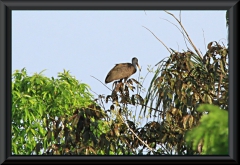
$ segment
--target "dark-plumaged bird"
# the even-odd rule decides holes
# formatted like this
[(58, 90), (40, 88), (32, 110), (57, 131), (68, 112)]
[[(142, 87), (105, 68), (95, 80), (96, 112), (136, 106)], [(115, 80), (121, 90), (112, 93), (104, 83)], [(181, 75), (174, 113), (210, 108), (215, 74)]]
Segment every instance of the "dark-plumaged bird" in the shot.
[(109, 83), (115, 80), (120, 80), (120, 82), (123, 78), (125, 81), (138, 70), (137, 69), (136, 67), (138, 67), (140, 71), (141, 70), (139, 64), (138, 65), (138, 60), (136, 57), (132, 58), (132, 63), (124, 63), (116, 64), (115, 67), (112, 68), (107, 75), (105, 81), (105, 83)]

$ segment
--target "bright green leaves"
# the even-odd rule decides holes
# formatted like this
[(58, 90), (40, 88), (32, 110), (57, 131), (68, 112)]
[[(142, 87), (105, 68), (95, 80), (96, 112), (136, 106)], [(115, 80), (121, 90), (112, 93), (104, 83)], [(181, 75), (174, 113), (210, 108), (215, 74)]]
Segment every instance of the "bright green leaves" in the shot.
[[(80, 83), (74, 78), (68, 72), (64, 70), (64, 73), (59, 73), (58, 78), (49, 78), (42, 75), (42, 73), (31, 75), (33, 76), (28, 76), (25, 67), (20, 71), (15, 71), (12, 76), (12, 135), (13, 133), (12, 142), (12, 151), (16, 154), (28, 154), (32, 153), (34, 148), (38, 147), (36, 145), (38, 140), (46, 139), (50, 142), (52, 140), (57, 136), (56, 131), (55, 134), (47, 131), (53, 123), (50, 119), (53, 119), (57, 116), (62, 116), (71, 115), (74, 109), (78, 107), (85, 107), (93, 103), (92, 96), (88, 91), (89, 86)], [(43, 142), (45, 147), (47, 146), (44, 142), (45, 140)]]
[[(12, 76), (12, 153), (17, 154), (28, 155), (32, 154), (57, 155), (90, 155), (101, 154), (106, 155), (110, 154), (114, 155), (131, 154), (136, 151), (129, 147), (133, 140), (135, 148), (143, 144), (132, 135), (125, 124), (120, 120), (119, 115), (114, 119), (107, 115), (108, 112), (112, 113), (116, 107), (120, 109), (124, 114), (128, 110), (120, 108), (120, 104), (129, 103), (144, 104), (143, 98), (137, 94), (132, 95), (132, 99), (125, 100), (122, 98), (121, 102), (112, 105), (111, 111), (103, 111), (102, 107), (96, 104), (90, 91), (90, 87), (86, 84), (80, 82), (70, 75), (69, 71), (63, 71), (63, 73), (59, 73), (57, 78), (49, 78), (37, 73), (31, 76), (27, 75), (26, 69), (15, 72)], [(128, 97), (130, 90), (134, 91), (135, 87), (132, 84), (142, 85), (134, 79), (130, 79), (127, 87), (118, 90), (123, 90)], [(135, 123), (129, 122), (129, 126), (136, 132)]]
[(197, 127), (189, 131), (188, 132), (186, 136), (186, 141), (189, 143), (193, 143), (193, 149), (198, 151), (199, 153), (199, 145), (201, 144), (202, 147), (200, 151), (202, 151), (201, 154), (214, 155), (228, 155), (228, 111), (220, 109), (219, 107), (213, 105), (203, 104), (198, 109), (199, 112), (209, 112), (208, 116), (204, 114), (200, 120), (200, 125)]
[[(81, 83), (69, 74), (65, 69), (63, 73), (59, 73), (57, 78), (49, 78), (42, 75), (41, 73), (28, 76), (25, 69), (21, 71), (17, 71), (13, 74), (12, 85), (12, 152), (17, 155), (19, 154), (26, 155), (35, 154), (56, 155), (63, 154), (61, 155), (77, 154), (81, 155), (104, 154), (121, 154), (129, 152), (126, 148), (126, 144), (120, 141), (120, 138), (124, 137), (123, 133), (126, 134), (127, 127), (123, 127), (123, 123), (118, 121), (118, 124), (111, 121), (106, 120), (108, 117), (101, 107), (96, 104), (93, 100), (93, 96), (89, 91), (90, 88), (87, 84)], [(135, 96), (134, 99), (137, 102), (143, 102), (142, 96)]]

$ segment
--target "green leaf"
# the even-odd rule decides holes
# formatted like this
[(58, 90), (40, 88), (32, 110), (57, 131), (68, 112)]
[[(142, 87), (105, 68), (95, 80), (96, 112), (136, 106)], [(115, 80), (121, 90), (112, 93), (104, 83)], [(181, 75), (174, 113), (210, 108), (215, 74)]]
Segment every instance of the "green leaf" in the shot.
[(90, 133), (90, 139), (93, 141), (94, 145), (97, 145), (98, 142), (96, 137), (91, 131)]
[(36, 136), (36, 131), (33, 129), (31, 129), (32, 134), (35, 136)]
[(40, 136), (43, 137), (45, 136), (46, 132), (44, 128), (39, 125), (38, 129), (39, 129)]
[[(12, 141), (12, 151), (15, 154), (29, 155), (39, 141), (43, 141), (45, 152), (56, 142), (53, 131), (58, 135), (62, 144), (68, 146), (73, 154), (76, 149), (73, 145), (78, 146), (77, 142), (75, 142), (76, 130), (73, 126), (72, 122), (73, 111), (94, 103), (92, 95), (89, 91), (89, 86), (85, 84), (81, 84), (67, 72), (65, 72), (55, 79), (48, 78), (36, 73), (32, 76), (28, 76), (24, 68), (23, 73), (19, 72), (12, 75), (13, 78), (12, 83)], [(90, 112), (88, 117), (91, 118), (91, 122), (87, 124), (83, 121), (83, 128), (79, 140), (85, 140), (86, 145), (93, 143), (97, 149), (98, 139), (103, 133), (108, 133), (110, 129), (108, 122), (102, 122), (102, 125), (98, 127), (99, 119), (103, 115), (96, 115), (95, 110)], [(56, 117), (65, 118), (66, 120), (61, 120), (57, 128), (55, 128)], [(94, 152), (98, 152), (94, 147), (90, 147)], [(87, 125), (91, 128), (88, 132)], [(62, 134), (61, 129), (64, 129), (64, 134)], [(97, 129), (92, 132), (91, 131), (92, 128)], [(70, 107), (74, 107), (75, 108), (70, 110)], [(56, 133), (60, 130), (59, 134)], [(86, 115), (84, 111), (83, 115)], [(102, 147), (101, 150), (105, 150)]]
[(83, 141), (84, 143), (88, 142), (89, 138), (90, 140), (90, 135), (88, 131), (85, 131), (83, 135)]
[(199, 106), (198, 111), (203, 112), (207, 111), (209, 114), (202, 116), (201, 120), (200, 121), (200, 125), (196, 127), (190, 131), (186, 134), (186, 139), (187, 143), (190, 143), (193, 139), (193, 145), (196, 150), (197, 146), (202, 138), (204, 139), (203, 144), (203, 150), (201, 154), (220, 155), (218, 154), (228, 155), (228, 131), (224, 131), (224, 133), (223, 134), (222, 130), (228, 130), (228, 111), (224, 110), (221, 110), (218, 106), (207, 104), (203, 104)]
[(43, 116), (43, 109), (41, 104), (39, 104), (38, 111), (41, 117)]
[(69, 105), (67, 104), (65, 104), (65, 109), (68, 110), (69, 109)]
[[(32, 113), (28, 113), (31, 114), (31, 119), (32, 117), (31, 121), (36, 121), (36, 118), (34, 114)], [(30, 116), (30, 115), (29, 114), (29, 116)]]
[(27, 109), (26, 108), (24, 109), (25, 113), (24, 120), (25, 122), (28, 121), (29, 117), (29, 114)]

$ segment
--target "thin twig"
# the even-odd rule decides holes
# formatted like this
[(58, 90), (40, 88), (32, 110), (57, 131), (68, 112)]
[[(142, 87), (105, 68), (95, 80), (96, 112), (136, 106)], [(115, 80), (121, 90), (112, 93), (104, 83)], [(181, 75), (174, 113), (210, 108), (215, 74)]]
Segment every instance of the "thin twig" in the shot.
[(162, 62), (165, 62), (166, 64), (166, 61), (162, 61), (165, 59), (170, 57), (166, 57), (164, 58), (159, 62), (156, 64), (154, 65), (156, 66)]
[(222, 45), (224, 46), (225, 49), (226, 47), (222, 41)]
[(100, 95), (95, 92), (94, 91), (90, 89), (90, 90), (98, 96), (98, 101), (100, 99), (101, 100), (101, 104), (99, 105), (101, 105), (104, 110), (105, 108), (105, 107), (103, 103), (102, 98), (100, 98)]
[(175, 18), (175, 19), (179, 24), (185, 33), (187, 37), (190, 42), (190, 43), (194, 49), (201, 59), (204, 58), (202, 56), (196, 47), (193, 43), (185, 29), (180, 21), (171, 13), (165, 10), (164, 11), (170, 15)]
[(129, 126), (126, 121), (125, 122), (121, 115), (119, 115), (119, 116), (123, 123), (124, 122), (128, 128), (134, 135), (138, 140), (142, 142), (142, 144), (146, 146), (150, 151), (153, 151), (153, 149), (140, 138), (138, 136)]
[[(137, 93), (141, 94), (140, 93), (139, 89), (139, 85), (141, 85), (142, 88), (142, 85), (140, 84), (138, 84), (137, 87)], [(139, 71), (138, 82), (141, 80), (139, 80), (140, 78), (140, 72), (142, 71)], [(140, 87), (140, 89), (141, 89), (141, 88)]]
[(98, 98), (101, 100), (102, 107), (103, 107), (105, 111), (105, 108), (102, 97)]
[(90, 76), (94, 78), (100, 82), (111, 91), (113, 91), (103, 83), (98, 79), (93, 76)]
[(207, 52), (206, 48), (206, 44), (205, 39), (204, 30), (202, 28), (203, 33), (204, 43), (205, 51)]
[(166, 148), (161, 144), (161, 147), (166, 151), (169, 156), (170, 154)]
[(136, 152), (134, 148), (133, 149), (131, 145), (130, 147), (130, 145), (127, 141), (126, 139), (125, 143), (127, 144), (131, 151), (135, 153), (136, 155)]
[(166, 19), (162, 18), (159, 19), (162, 19), (172, 24), (177, 27), (178, 30), (182, 33), (185, 44), (188, 49), (189, 49), (187, 44), (186, 40), (186, 38), (189, 43), (190, 43), (190, 42), (187, 37), (186, 37), (184, 33), (177, 25)]
[(181, 23), (181, 9), (179, 13), (179, 19)]
[[(161, 113), (162, 113), (164, 112), (157, 109), (150, 107), (149, 106), (137, 103), (134, 103), (142, 106), (144, 106), (151, 109), (152, 110), (157, 111)], [(131, 105), (132, 105), (132, 104), (131, 103)]]
[[(141, 95), (140, 94), (142, 88), (139, 89), (139, 85), (137, 85), (137, 94)], [(139, 107), (135, 106), (136, 107), (135, 110), (135, 115), (136, 117), (137, 108)], [(139, 80), (140, 78), (140, 73), (139, 71), (138, 82), (141, 81)], [(135, 122), (135, 117), (134, 120)], [(141, 85), (141, 84), (140, 83), (140, 85)]]
[(176, 42), (178, 46), (178, 53), (179, 51), (179, 47), (178, 42)]
[(96, 93), (94, 94), (98, 96), (98, 94), (91, 89), (89, 90), (92, 91), (94, 93)]
[[(218, 42), (219, 44), (221, 40), (226, 40), (225, 41), (227, 40), (225, 38), (221, 38), (221, 39), (220, 38)], [(222, 43), (224, 46), (225, 47), (224, 43), (222, 41)]]
[(144, 26), (143, 27), (145, 28), (149, 31), (154, 35), (156, 39), (160, 41), (170, 53), (171, 54), (172, 54), (168, 47), (156, 36), (153, 32)]
[[(145, 83), (143, 82), (147, 79), (146, 78), (150, 72), (149, 70), (148, 72), (145, 76), (142, 82), (143, 85)], [(154, 68), (153, 66), (152, 70)]]

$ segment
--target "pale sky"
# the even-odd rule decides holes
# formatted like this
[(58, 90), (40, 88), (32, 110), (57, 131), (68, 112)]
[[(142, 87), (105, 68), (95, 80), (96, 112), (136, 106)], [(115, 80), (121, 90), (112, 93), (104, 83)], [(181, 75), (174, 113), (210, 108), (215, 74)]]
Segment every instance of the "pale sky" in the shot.
[[(80, 82), (88, 84), (95, 93), (109, 95), (110, 91), (98, 81), (91, 77), (91, 75), (104, 82), (106, 76), (109, 71), (115, 64), (125, 62), (131, 62), (132, 57), (137, 57), (142, 70), (139, 74), (143, 77), (146, 77), (148, 65), (154, 66), (158, 62), (164, 58), (169, 56), (169, 53), (163, 45), (148, 31), (141, 26), (149, 28), (152, 32), (170, 48), (181, 51), (187, 49), (181, 33), (175, 26), (163, 19), (167, 19), (177, 25), (177, 22), (169, 15), (163, 11), (144, 11), (140, 10), (136, 11), (125, 10), (119, 11), (82, 11), (78, 10), (70, 11), (35, 11), (20, 11), (14, 10), (12, 13), (12, 71), (19, 70), (25, 67), (29, 75), (47, 69), (43, 74), (49, 77), (56, 77), (58, 72), (63, 72), (63, 69), (70, 70), (71, 75), (76, 77)], [(184, 26), (195, 45), (204, 54), (206, 51), (206, 45), (212, 41), (220, 41), (227, 45), (227, 31), (225, 17), (226, 11), (213, 11), (181, 11), (181, 20)], [(149, 74), (143, 85), (147, 89), (154, 74)], [(179, 18), (179, 11), (168, 11), (174, 14)], [(137, 79), (139, 75), (138, 71), (131, 77)], [(106, 85), (111, 88), (112, 83)], [(192, 48), (189, 44), (188, 47)]]

